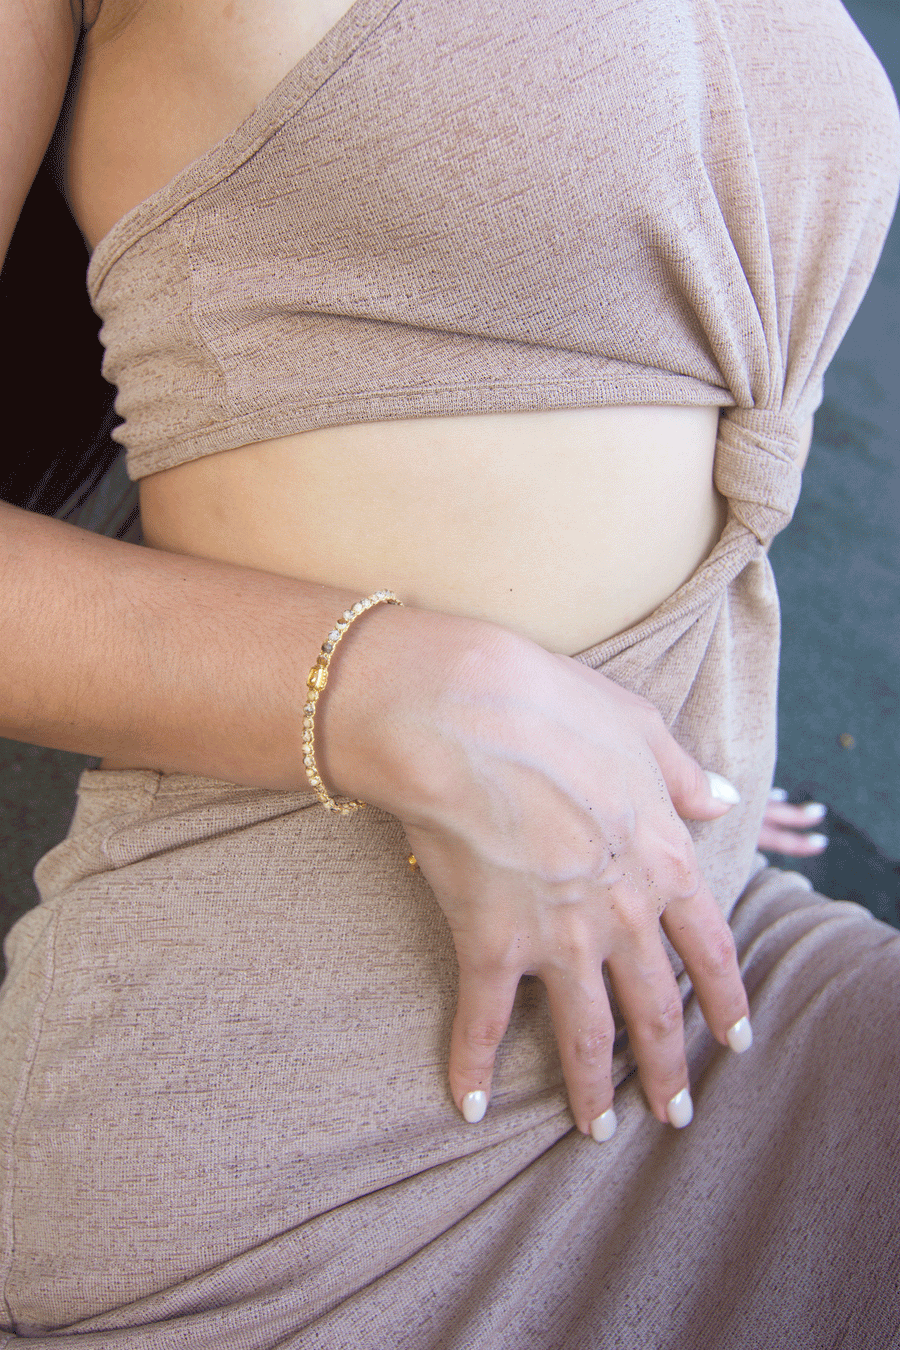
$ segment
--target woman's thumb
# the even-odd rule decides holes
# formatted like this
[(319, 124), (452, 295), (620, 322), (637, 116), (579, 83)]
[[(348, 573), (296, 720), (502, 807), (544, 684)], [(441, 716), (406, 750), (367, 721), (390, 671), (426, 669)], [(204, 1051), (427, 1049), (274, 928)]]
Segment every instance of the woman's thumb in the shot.
[(681, 818), (698, 820), (717, 819), (741, 801), (740, 794), (733, 784), (717, 772), (703, 769), (667, 732), (662, 742), (653, 747), (674, 807)]

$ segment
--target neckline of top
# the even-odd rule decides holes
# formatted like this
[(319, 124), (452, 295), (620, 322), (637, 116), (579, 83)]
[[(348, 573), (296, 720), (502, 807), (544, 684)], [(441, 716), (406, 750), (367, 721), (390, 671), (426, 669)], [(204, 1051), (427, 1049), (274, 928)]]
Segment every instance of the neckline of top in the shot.
[(144, 234), (178, 213), (186, 204), (223, 179), (254, 154), (304, 102), (314, 95), (403, 0), (353, 0), (349, 8), (239, 125), (198, 158), (184, 167), (167, 183), (123, 215), (99, 241), (90, 255), (87, 277), (88, 294), (94, 300), (113, 265)]

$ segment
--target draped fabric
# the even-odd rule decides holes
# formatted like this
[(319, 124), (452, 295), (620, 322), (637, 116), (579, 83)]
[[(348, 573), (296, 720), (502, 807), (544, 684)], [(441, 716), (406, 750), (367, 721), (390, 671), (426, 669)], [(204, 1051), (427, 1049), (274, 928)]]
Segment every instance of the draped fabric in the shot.
[(337, 423), (420, 416), (630, 404), (704, 404), (766, 413), (755, 425), (741, 417), (742, 444), (791, 451), (770, 414), (800, 428), (820, 401), (822, 376), (871, 276), (895, 197), (898, 142), (896, 105), (883, 71), (837, 0), (468, 0), (356, 0), (344, 17), (235, 131), (113, 227), (92, 255), (87, 281), (106, 345), (105, 375), (114, 384), (133, 479), (223, 449)]
[(774, 762), (779, 608), (765, 548), (790, 517), (799, 492), (798, 431), (820, 400), (822, 374), (867, 284), (890, 217), (900, 161), (897, 112), (880, 68), (835, 0), (556, 0), (532, 6), (525, 0), (361, 0), (235, 134), (118, 224), (94, 252), (89, 279), (119, 394), (132, 477), (241, 443), (344, 420), (615, 403), (701, 403), (722, 407), (714, 477), (730, 508), (722, 539), (695, 574), (650, 617), (578, 658), (654, 702), (683, 746), (738, 786), (743, 802), (720, 821), (691, 826), (702, 867), (737, 936), (757, 1041), (740, 1060), (712, 1041), (680, 965), (695, 1122), (677, 1134), (648, 1115), (624, 1035), (614, 1056), (618, 1134), (600, 1147), (572, 1126), (541, 983), (523, 980), (484, 1122), (464, 1125), (444, 1081), (456, 982), (452, 940), (424, 879), (409, 869), (399, 822), (373, 809), (336, 821), (307, 793), (278, 793), (151, 771), (86, 771), (69, 835), (35, 869), (42, 903), (12, 929), (0, 1009), (0, 1135), (3, 1145), (0, 1348), (435, 1350), (757, 1350), (762, 1344), (883, 1350), (896, 1346), (898, 1189), (888, 1167), (899, 1146), (900, 937), (858, 908), (813, 896), (801, 878), (764, 869), (754, 850)]

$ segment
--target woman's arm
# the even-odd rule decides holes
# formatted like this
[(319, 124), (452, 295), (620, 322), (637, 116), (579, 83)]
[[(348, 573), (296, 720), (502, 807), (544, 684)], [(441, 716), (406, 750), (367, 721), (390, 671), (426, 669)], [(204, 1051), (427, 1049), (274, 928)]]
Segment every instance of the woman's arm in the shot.
[(80, 22), (80, 5), (71, 6), (69, 0), (0, 0), (0, 186), (0, 259), (5, 256), (19, 214), (31, 184), (46, 151), (59, 115), (70, 73)]
[[(520, 975), (534, 971), (547, 983), (575, 1118), (583, 1131), (611, 1105), (611, 1018), (601, 976), (606, 962), (621, 1001), (651, 1108), (665, 1122), (668, 1102), (687, 1085), (679, 995), (660, 937), (660, 920), (694, 980), (709, 1025), (720, 1042), (748, 1010), (728, 928), (700, 875), (682, 818), (713, 819), (727, 811), (694, 761), (677, 746), (652, 708), (599, 674), (491, 624), (382, 606), (351, 627), (332, 660), (332, 676), (318, 712), (319, 767), (332, 788), (382, 807), (400, 818), (453, 931), (461, 966), (460, 1000), (451, 1053), (451, 1086), (460, 1109), (467, 1094), (486, 1090)], [(305, 679), (325, 635), (355, 595), (233, 565), (135, 547), (3, 505), (0, 513), (0, 735), (169, 772), (189, 772), (253, 786), (306, 788), (300, 745)]]
[[(602, 976), (606, 964), (624, 1011), (649, 1102), (662, 1122), (671, 1099), (687, 1087), (680, 998), (661, 940), (660, 921), (686, 963), (712, 1031), (721, 1043), (748, 1010), (729, 931), (701, 877), (682, 817), (713, 820), (727, 809), (651, 708), (601, 675), (494, 625), (383, 605), (353, 626), (338, 649), (317, 720), (319, 765), (329, 785), (399, 816), (451, 926), (460, 962), (460, 997), (451, 1050), (451, 1087), (460, 1110), (468, 1093), (485, 1093), (519, 978), (533, 970), (547, 985), (575, 1119), (584, 1132), (611, 1105), (611, 1018)], [(249, 785), (291, 789), (306, 787), (300, 747), (305, 680), (325, 634), (356, 595), (246, 568), (127, 545), (3, 505), (0, 509), (0, 735), (170, 772), (189, 772)], [(54, 126), (74, 44), (68, 4), (43, 0), (0, 0), (0, 117), (1, 217), (7, 238)]]
[(300, 749), (305, 678), (333, 618), (358, 596), (240, 567), (133, 546), (0, 503), (0, 736), (170, 772), (189, 772), (251, 785), (293, 789), (306, 787)]

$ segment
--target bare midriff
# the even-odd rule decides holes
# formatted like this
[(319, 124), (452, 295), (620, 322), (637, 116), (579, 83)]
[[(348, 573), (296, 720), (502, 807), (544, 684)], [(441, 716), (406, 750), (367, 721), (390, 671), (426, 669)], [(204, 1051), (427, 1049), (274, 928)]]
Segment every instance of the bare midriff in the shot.
[(711, 483), (718, 409), (633, 407), (407, 420), (331, 427), (207, 456), (146, 478), (140, 484), (143, 531), (149, 545), (251, 566), (365, 594), (387, 586), (411, 604), (500, 623), (556, 651), (573, 654), (645, 617), (686, 580), (710, 552), (724, 525), (724, 505)]
[[(140, 483), (142, 526), (148, 546), (217, 559), (367, 594), (388, 586), (410, 604), (499, 623), (555, 651), (574, 654), (644, 618), (686, 581), (712, 550), (725, 524), (726, 506), (713, 484), (718, 407), (631, 406), (415, 419), (328, 427), (222, 451), (146, 477)], [(235, 127), (349, 7), (351, 0), (309, 0), (306, 5), (284, 6), (276, 0), (223, 6), (210, 0), (185, 8), (160, 0), (106, 0), (90, 37), (69, 140), (69, 199), (91, 247), (123, 216)]]

